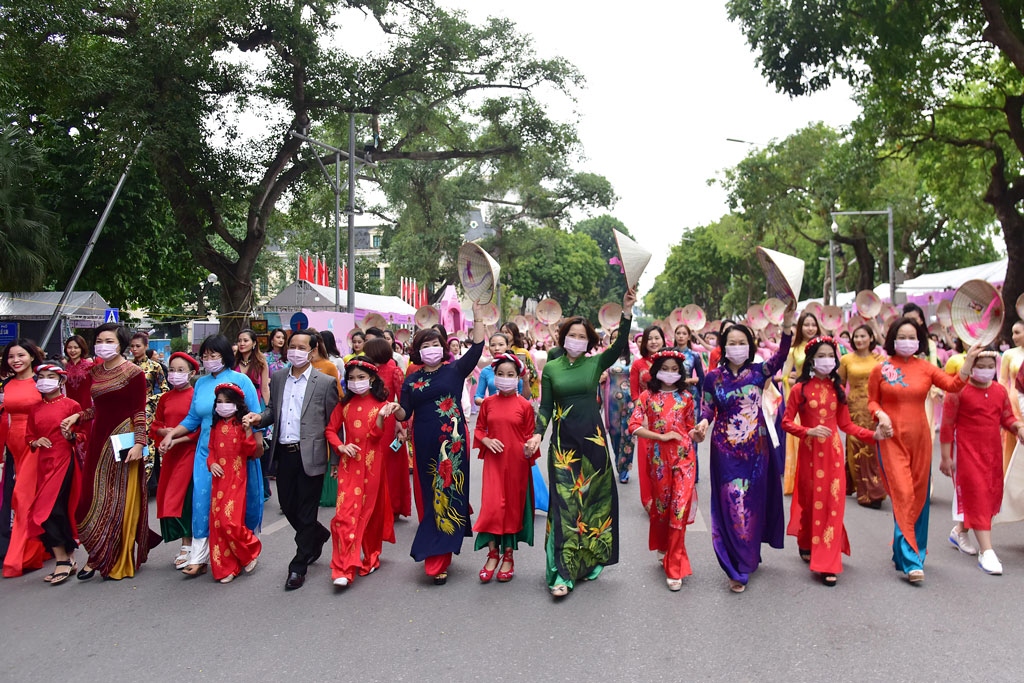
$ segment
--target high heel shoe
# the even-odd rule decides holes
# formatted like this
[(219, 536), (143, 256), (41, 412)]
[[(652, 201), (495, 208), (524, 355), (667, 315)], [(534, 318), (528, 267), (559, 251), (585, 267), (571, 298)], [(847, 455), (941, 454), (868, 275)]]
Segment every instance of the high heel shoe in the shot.
[(513, 551), (507, 548), (502, 558), (502, 565), (508, 563), (510, 568), (506, 571), (498, 571), (497, 576), (498, 582), (507, 582), (512, 580), (514, 576), (514, 564)]
[(185, 568), (181, 570), (181, 573), (186, 576), (192, 578), (205, 574), (207, 571), (207, 564), (201, 564), (197, 565), (189, 565)]
[[(482, 583), (486, 583), (491, 581), (499, 565), (499, 554), (497, 548), (491, 548), (488, 553), (487, 559), (484, 566), (479, 573), (479, 578)], [(495, 566), (488, 570), (487, 565), (491, 560), (495, 560)]]

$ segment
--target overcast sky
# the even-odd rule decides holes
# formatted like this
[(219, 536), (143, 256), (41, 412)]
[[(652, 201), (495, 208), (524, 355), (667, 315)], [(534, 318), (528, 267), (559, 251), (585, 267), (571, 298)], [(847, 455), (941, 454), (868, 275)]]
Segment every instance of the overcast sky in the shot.
[[(788, 135), (811, 122), (822, 121), (837, 127), (850, 122), (858, 112), (845, 85), (814, 96), (794, 100), (776, 93), (762, 78), (738, 26), (728, 21), (723, 0), (631, 3), (605, 0), (439, 0), (445, 6), (463, 9), (474, 23), (492, 16), (505, 16), (534, 38), (538, 56), (563, 56), (580, 69), (588, 81), (575, 106), (579, 134), (587, 157), (580, 169), (607, 176), (620, 199), (611, 211), (654, 256), (640, 283), (641, 296), (652, 286), (671, 245), (678, 243), (683, 230), (714, 221), (727, 211), (723, 190), (706, 182), (740, 161), (752, 148), (725, 138), (735, 138), (760, 145)], [(379, 32), (346, 20), (342, 33), (347, 49)], [(566, 121), (574, 116), (573, 104), (564, 97), (544, 98), (553, 116)]]

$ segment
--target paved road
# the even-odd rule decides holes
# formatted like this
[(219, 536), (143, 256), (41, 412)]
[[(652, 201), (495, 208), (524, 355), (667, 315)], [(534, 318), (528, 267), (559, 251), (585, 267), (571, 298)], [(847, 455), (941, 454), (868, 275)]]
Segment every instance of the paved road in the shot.
[[(435, 587), (408, 555), (415, 524), (400, 522), (395, 546), (386, 545), (381, 570), (343, 591), (333, 588), (325, 559), (312, 566), (304, 589), (287, 593), (282, 588), (293, 546), (291, 532), (272, 499), (266, 509), (263, 556), (255, 573), (223, 587), (206, 577), (188, 581), (171, 567), (177, 545), (160, 546), (135, 579), (45, 586), (41, 572), (0, 582), (2, 680), (25, 682), (77, 679), (88, 681), (718, 681), (858, 681), (1019, 680), (1020, 626), (1024, 593), (1024, 524), (997, 528), (994, 539), (1007, 574), (991, 578), (946, 543), (951, 486), (936, 470), (927, 578), (924, 587), (909, 586), (890, 564), (891, 513), (850, 506), (846, 517), (853, 550), (837, 588), (826, 588), (805, 568), (788, 537), (786, 550), (764, 549), (764, 563), (743, 595), (731, 594), (711, 549), (706, 482), (699, 485), (701, 518), (689, 529), (687, 546), (695, 572), (678, 593), (669, 593), (653, 554), (646, 550), (646, 521), (635, 482), (619, 487), (622, 514), (621, 562), (556, 604), (547, 594), (543, 578), (543, 515), (537, 516), (538, 546), (517, 553), (516, 577), (512, 583), (480, 585), (476, 575), (485, 558), (467, 541), (445, 587)], [(479, 461), (473, 460), (473, 493), (479, 497)], [(326, 523), (332, 511), (323, 508), (320, 519)], [(706, 474), (706, 444), (701, 463)]]

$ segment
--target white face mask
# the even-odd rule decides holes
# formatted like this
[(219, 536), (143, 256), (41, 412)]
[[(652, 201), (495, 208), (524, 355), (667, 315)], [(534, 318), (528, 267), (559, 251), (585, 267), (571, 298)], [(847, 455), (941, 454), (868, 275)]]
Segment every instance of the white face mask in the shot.
[(749, 345), (746, 344), (742, 345), (732, 345), (724, 347), (724, 352), (728, 361), (737, 365), (741, 365), (747, 362), (749, 358)]
[(175, 387), (181, 387), (187, 385), (189, 382), (189, 372), (178, 372), (172, 371), (167, 373), (167, 379), (170, 384)]
[(353, 393), (359, 395), (363, 395), (369, 391), (371, 384), (371, 380), (367, 379), (357, 380), (350, 381), (347, 385), (348, 389)]
[(211, 360), (203, 360), (203, 365), (205, 370), (209, 373), (214, 374), (218, 373), (224, 369), (224, 365), (221, 359), (213, 359)]
[(310, 361), (311, 352), (297, 349), (289, 349), (287, 352), (287, 359), (294, 367), (301, 368), (306, 366)]
[(916, 339), (896, 339), (894, 343), (894, 347), (897, 354), (903, 358), (907, 358), (916, 354), (919, 349), (919, 341)]
[(836, 368), (836, 362), (834, 357), (823, 357), (819, 358), (815, 358), (813, 362), (815, 371), (820, 374), (824, 375), (828, 375)]
[(509, 393), (518, 391), (519, 379), (514, 377), (495, 377), (495, 386), (500, 392)]
[(995, 378), (996, 372), (996, 368), (973, 368), (971, 374), (973, 380), (981, 384), (986, 384), (990, 382)]
[(118, 345), (115, 343), (98, 343), (94, 346), (94, 350), (97, 356), (103, 360), (108, 360), (118, 355)]
[(215, 410), (219, 416), (226, 418), (235, 415), (237, 411), (237, 407), (232, 403), (217, 403), (215, 406)]
[(41, 378), (36, 380), (35, 385), (39, 392), (44, 395), (51, 393), (58, 388), (60, 384), (60, 380), (51, 378)]
[(439, 346), (432, 346), (428, 347), (422, 347), (419, 352), (420, 353), (420, 357), (424, 365), (429, 366), (438, 365), (442, 360), (445, 354), (445, 350)]
[(566, 337), (563, 346), (567, 354), (571, 357), (577, 357), (583, 355), (587, 350), (589, 345), (588, 340), (570, 337)]
[(681, 380), (681, 374), (677, 372), (673, 372), (662, 370), (656, 374), (656, 378), (662, 382), (665, 388), (673, 386)]

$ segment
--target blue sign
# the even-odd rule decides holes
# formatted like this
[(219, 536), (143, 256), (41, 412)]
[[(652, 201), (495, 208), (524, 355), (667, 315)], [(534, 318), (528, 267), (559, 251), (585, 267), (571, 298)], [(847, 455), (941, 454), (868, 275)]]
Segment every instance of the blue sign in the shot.
[(301, 330), (309, 327), (309, 321), (307, 316), (302, 312), (297, 312), (290, 317), (290, 327), (293, 332), (297, 332)]
[(5, 346), (19, 338), (19, 323), (13, 322), (9, 322), (7, 323), (0, 323), (0, 346)]
[(119, 323), (119, 309), (115, 308), (106, 309), (104, 316), (104, 323)]

